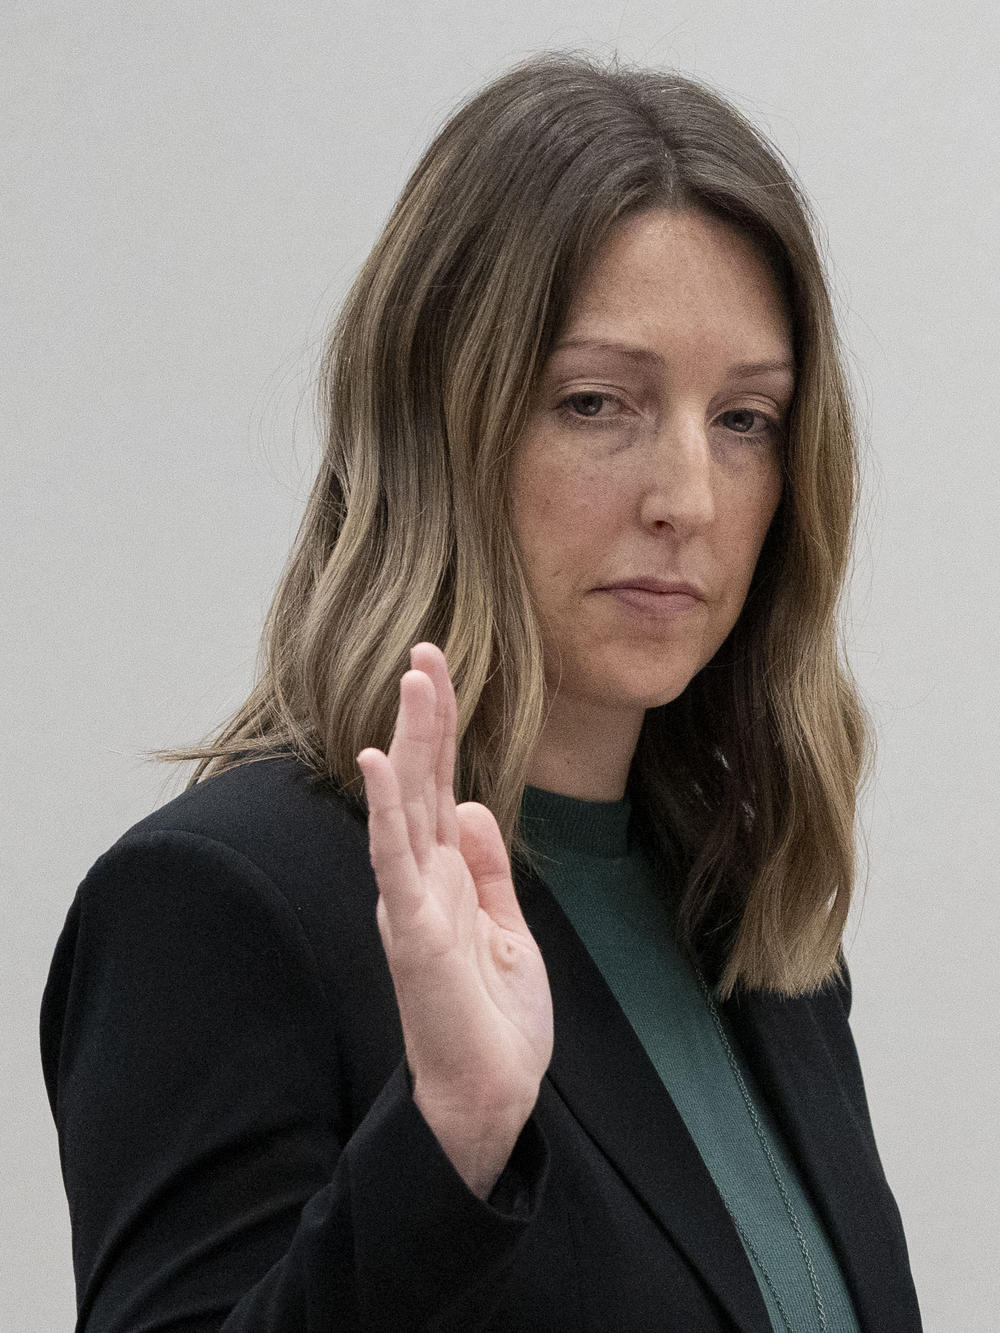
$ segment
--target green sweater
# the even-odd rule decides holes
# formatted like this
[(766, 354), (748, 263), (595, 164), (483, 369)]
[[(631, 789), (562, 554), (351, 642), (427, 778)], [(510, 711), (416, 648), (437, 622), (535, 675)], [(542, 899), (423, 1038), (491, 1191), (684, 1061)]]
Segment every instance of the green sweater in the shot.
[[(768, 1274), (795, 1333), (813, 1333), (819, 1326), (813, 1291), (800, 1246), (695, 973), (677, 948), (653, 867), (629, 832), (630, 802), (585, 802), (528, 786), (522, 805), (522, 835), (540, 860), (541, 873), (620, 1004), (678, 1110), (740, 1232), (776, 1333), (787, 1333), (787, 1326), (761, 1266)], [(726, 1033), (808, 1248), (823, 1302), (829, 1333), (859, 1333), (852, 1303), (823, 1225), (760, 1090), (726, 1024)]]

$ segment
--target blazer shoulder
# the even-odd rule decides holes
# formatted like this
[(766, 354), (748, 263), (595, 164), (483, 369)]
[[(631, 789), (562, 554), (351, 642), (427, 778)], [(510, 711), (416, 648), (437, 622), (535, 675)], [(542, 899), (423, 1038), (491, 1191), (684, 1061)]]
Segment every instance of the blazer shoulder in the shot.
[(317, 857), (358, 852), (368, 856), (368, 832), (363, 810), (312, 773), (303, 762), (286, 753), (230, 768), (197, 782), (137, 822), (123, 834), (123, 840), (149, 833), (192, 833), (227, 846), (272, 875), (289, 865), (306, 864)]
[(190, 835), (225, 848), (260, 870), (297, 908), (308, 907), (308, 899), (317, 899), (325, 916), (340, 887), (375, 889), (368, 851), (367, 823), (362, 809), (320, 779), (297, 758), (283, 755), (239, 765), (203, 780), (179, 794), (127, 830), (106, 856), (154, 837), (157, 842), (173, 834)]

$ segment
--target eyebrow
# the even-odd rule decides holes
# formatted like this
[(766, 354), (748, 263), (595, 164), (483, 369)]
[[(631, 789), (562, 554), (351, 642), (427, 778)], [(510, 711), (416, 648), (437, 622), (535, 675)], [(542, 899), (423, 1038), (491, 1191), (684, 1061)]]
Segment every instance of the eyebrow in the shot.
[[(661, 368), (665, 365), (664, 358), (651, 349), (628, 343), (595, 339), (577, 338), (563, 341), (554, 349), (554, 354), (569, 350), (580, 349), (618, 354), (636, 362)], [(795, 366), (793, 361), (786, 359), (739, 363), (730, 367), (727, 373), (732, 379), (748, 379), (766, 374), (783, 373), (794, 376)]]

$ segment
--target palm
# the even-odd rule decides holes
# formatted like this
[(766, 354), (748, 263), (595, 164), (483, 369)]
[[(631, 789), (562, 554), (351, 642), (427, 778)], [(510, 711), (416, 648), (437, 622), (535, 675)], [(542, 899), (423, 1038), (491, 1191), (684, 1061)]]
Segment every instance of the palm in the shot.
[(496, 820), (484, 806), (471, 802), (456, 807), (453, 794), (456, 714), (454, 695), (443, 654), (431, 644), (420, 644), (413, 651), (414, 670), (402, 677), (399, 717), (388, 755), (368, 749), (360, 757), (368, 793), (370, 852), (379, 887), (378, 922), (396, 992), (416, 1098), (444, 1117), (477, 1108), (531, 1108), (552, 1051), (552, 1009), (544, 963), (517, 904), (506, 850)]

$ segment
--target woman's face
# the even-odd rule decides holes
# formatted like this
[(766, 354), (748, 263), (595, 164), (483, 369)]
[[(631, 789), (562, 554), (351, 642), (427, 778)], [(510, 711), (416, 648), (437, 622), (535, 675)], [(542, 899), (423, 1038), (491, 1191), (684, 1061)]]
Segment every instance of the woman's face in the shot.
[(655, 209), (625, 220), (601, 251), (576, 296), (563, 334), (547, 365), (513, 464), (512, 495), (515, 532), (542, 625), (547, 683), (584, 718), (614, 713), (618, 721), (635, 727), (646, 709), (675, 699), (720, 647), (739, 616), (764, 539), (780, 499), (782, 438), (794, 386), (790, 324), (778, 283), (754, 244), (735, 227), (705, 214)]

